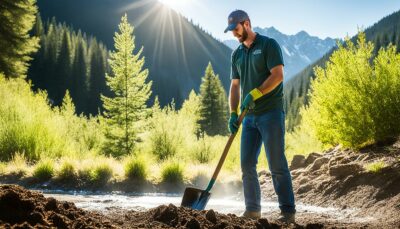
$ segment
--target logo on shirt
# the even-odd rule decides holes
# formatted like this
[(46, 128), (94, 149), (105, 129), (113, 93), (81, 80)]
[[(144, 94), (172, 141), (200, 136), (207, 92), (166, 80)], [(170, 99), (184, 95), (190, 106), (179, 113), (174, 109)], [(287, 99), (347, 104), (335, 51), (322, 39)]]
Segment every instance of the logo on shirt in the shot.
[(261, 50), (259, 49), (258, 49), (254, 51), (253, 54), (254, 55), (256, 55), (261, 54)]

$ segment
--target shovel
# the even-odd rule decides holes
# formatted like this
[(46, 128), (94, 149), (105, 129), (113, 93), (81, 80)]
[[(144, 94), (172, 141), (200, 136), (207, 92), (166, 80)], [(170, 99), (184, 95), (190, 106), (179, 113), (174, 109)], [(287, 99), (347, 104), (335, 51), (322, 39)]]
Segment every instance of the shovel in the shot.
[[(211, 179), (206, 189), (204, 190), (192, 187), (186, 187), (181, 204), (181, 206), (190, 208), (198, 210), (204, 210), (205, 207), (211, 195), (210, 191), (214, 184), (224, 162), (231, 145), (235, 137), (237, 132), (230, 135), (230, 136), (222, 154), (217, 166)], [(238, 129), (241, 124), (243, 119), (247, 112), (245, 109), (241, 114), (238, 120)]]

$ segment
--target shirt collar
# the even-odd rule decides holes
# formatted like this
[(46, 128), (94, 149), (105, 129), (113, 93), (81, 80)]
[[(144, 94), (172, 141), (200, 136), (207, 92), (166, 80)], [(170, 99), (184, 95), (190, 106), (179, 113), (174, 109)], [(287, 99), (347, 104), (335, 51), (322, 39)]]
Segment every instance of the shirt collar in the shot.
[[(250, 47), (249, 46), (249, 50), (251, 48), (259, 41), (260, 37), (259, 33), (257, 32), (255, 32), (256, 35), (254, 40)], [(241, 42), (240, 49), (247, 49), (247, 47), (242, 43)]]

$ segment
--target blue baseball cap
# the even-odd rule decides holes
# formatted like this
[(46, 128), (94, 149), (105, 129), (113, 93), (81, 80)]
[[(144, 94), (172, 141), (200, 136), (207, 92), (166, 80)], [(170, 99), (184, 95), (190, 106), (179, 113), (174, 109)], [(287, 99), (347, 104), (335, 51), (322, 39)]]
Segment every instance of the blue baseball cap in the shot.
[(236, 10), (232, 12), (231, 12), (228, 17), (228, 25), (224, 32), (225, 34), (227, 31), (231, 31), (235, 29), (238, 23), (248, 20), (249, 20), (249, 16), (248, 15), (245, 11), (241, 10)]

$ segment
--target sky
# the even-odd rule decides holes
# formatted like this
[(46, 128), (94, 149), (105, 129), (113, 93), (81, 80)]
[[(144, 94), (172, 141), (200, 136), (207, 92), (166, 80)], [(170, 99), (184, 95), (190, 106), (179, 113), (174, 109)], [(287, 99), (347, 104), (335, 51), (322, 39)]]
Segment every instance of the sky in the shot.
[(233, 39), (233, 36), (229, 32), (225, 34), (223, 31), (227, 25), (227, 18), (230, 12), (236, 9), (241, 9), (247, 12), (252, 22), (252, 26), (257, 26), (263, 28), (272, 26), (283, 33), (291, 35), (303, 30), (313, 36), (317, 36), (323, 39), (327, 37), (336, 38), (343, 38), (347, 35), (352, 36), (356, 34), (359, 28), (367, 28), (377, 22), (382, 18), (394, 12), (400, 10), (400, 0), (278, 0), (254, 0), (250, 1), (238, 0), (159, 0), (199, 25), (218, 39), (222, 40)]

